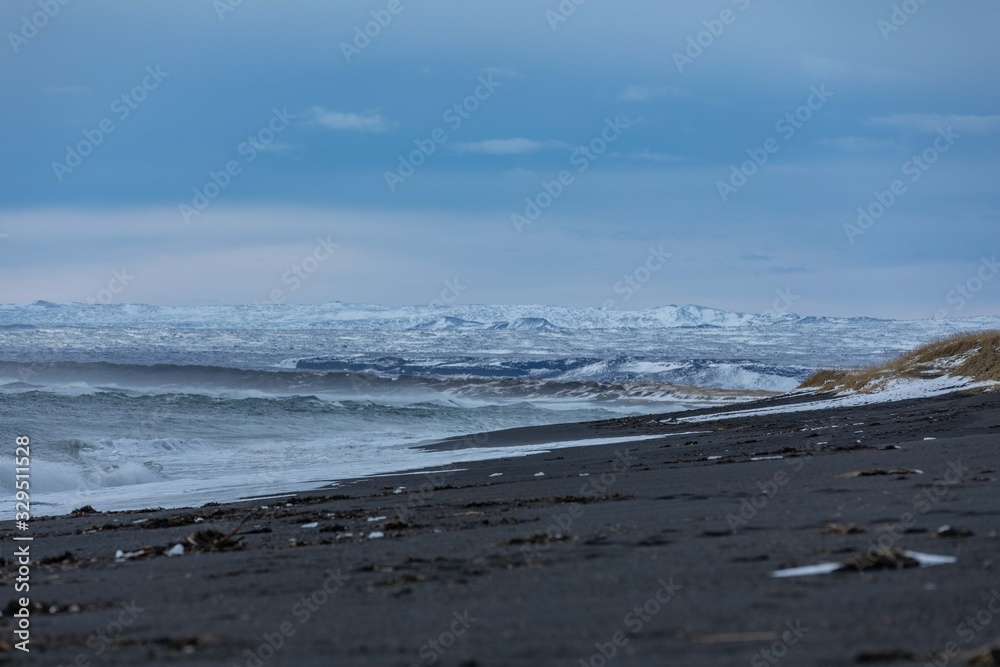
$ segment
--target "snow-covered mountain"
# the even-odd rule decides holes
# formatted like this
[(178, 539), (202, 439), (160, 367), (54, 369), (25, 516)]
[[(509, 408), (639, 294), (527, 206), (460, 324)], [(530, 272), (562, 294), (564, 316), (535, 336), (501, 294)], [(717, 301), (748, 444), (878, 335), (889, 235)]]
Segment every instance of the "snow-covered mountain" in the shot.
[(815, 368), (843, 367), (880, 362), (923, 343), (962, 331), (1000, 328), (1000, 316), (912, 321), (746, 314), (696, 306), (668, 306), (640, 311), (529, 305), (393, 306), (335, 303), (319, 305), (247, 305), (170, 307), (37, 302), (23, 305), (0, 305), (0, 361), (55, 361), (190, 365), (248, 368), (279, 368), (374, 374), (382, 377), (421, 376), (436, 378), (522, 379), (534, 382), (669, 383), (743, 390), (791, 390)]
[(322, 328), (343, 330), (470, 329), (536, 329), (540, 330), (635, 329), (674, 327), (733, 327), (802, 319), (794, 315), (754, 315), (691, 305), (667, 306), (639, 311), (618, 311), (609, 309), (535, 305), (389, 306), (335, 302), (317, 305), (274, 304), (166, 307), (137, 304), (117, 304), (105, 305), (38, 301), (22, 305), (0, 305), (0, 325), (127, 327), (164, 326), (172, 328), (202, 328), (225, 329), (243, 328), (297, 330)]

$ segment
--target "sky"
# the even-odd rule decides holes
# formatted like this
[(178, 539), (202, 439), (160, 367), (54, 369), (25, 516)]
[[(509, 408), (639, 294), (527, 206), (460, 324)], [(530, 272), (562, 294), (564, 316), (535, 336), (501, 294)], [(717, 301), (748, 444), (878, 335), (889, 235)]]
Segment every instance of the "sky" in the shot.
[(232, 303), (554, 304), (635, 310), (671, 304), (693, 304), (750, 312), (914, 318), (1000, 314), (1000, 105), (1000, 4), (986, 0), (947, 3), (940, 0), (711, 0), (694, 3), (665, 0), (337, 0), (182, 0), (139, 2), (88, 0), (5, 0), (0, 9), (0, 303), (55, 301), (189, 305)]

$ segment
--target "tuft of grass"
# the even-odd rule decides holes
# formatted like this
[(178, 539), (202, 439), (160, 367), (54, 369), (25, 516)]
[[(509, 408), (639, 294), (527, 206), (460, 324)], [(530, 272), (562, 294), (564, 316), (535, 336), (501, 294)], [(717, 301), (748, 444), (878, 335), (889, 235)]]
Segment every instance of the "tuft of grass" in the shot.
[(893, 379), (928, 379), (945, 376), (966, 377), (978, 382), (989, 381), (1000, 382), (1000, 331), (979, 331), (959, 334), (929, 343), (886, 363), (843, 370), (819, 370), (801, 384), (799, 389), (811, 389), (821, 392), (845, 392), (872, 393), (883, 389)]

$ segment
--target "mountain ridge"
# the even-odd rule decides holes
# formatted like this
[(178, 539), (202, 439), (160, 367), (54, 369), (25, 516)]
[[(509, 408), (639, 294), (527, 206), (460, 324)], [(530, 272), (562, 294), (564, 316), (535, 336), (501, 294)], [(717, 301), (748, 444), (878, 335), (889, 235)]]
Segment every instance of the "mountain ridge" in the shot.
[[(0, 325), (132, 326), (151, 324), (180, 328), (214, 328), (224, 323), (231, 328), (306, 328), (419, 330), (440, 328), (487, 329), (517, 329), (534, 328), (550, 331), (565, 329), (632, 329), (690, 327), (736, 327), (815, 320), (814, 316), (805, 317), (794, 314), (754, 314), (695, 305), (668, 305), (640, 310), (623, 311), (593, 307), (476, 304), (440, 306), (392, 306), (338, 302), (319, 304), (247, 304), (188, 306), (158, 306), (146, 304), (92, 304), (38, 301), (26, 304), (0, 304)], [(847, 322), (853, 318), (821, 318)]]

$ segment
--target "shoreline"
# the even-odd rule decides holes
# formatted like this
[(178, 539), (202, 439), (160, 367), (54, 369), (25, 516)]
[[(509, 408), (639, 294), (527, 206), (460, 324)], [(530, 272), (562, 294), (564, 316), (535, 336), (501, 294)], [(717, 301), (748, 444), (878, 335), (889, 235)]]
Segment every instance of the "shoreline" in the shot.
[[(28, 664), (258, 664), (320, 665), (335, 657), (350, 665), (504, 664), (744, 664), (788, 654), (788, 664), (840, 665), (860, 661), (920, 665), (948, 649), (970, 650), (1000, 638), (1000, 597), (990, 625), (959, 627), (965, 617), (989, 606), (997, 585), (1000, 394), (955, 394), (924, 399), (680, 423), (662, 421), (702, 411), (493, 432), (486, 441), (512, 447), (595, 438), (630, 438), (613, 444), (558, 448), (542, 454), (461, 463), (340, 482), (335, 488), (197, 508), (129, 511), (33, 519), (32, 648)], [(773, 570), (847, 559), (880, 545), (957, 558), (955, 564), (782, 579), (771, 578)], [(12, 587), (11, 529), (0, 530), (7, 547), (3, 586)], [(5, 610), (0, 637), (12, 646), (10, 614)], [(433, 450), (463, 444), (459, 439), (422, 445)], [(0, 644), (0, 663), (15, 652)], [(180, 543), (184, 555), (167, 556)]]

